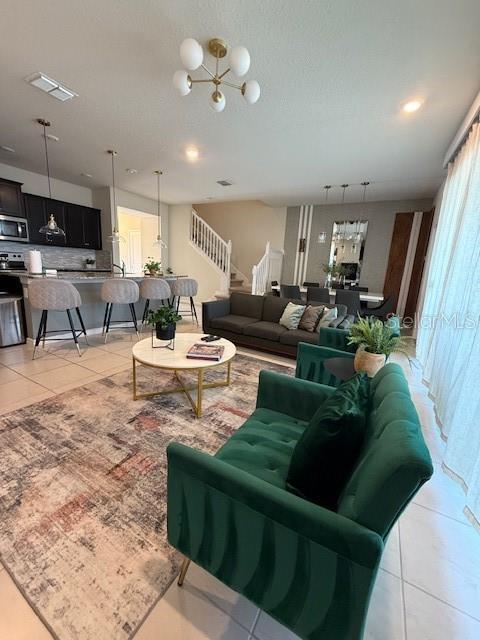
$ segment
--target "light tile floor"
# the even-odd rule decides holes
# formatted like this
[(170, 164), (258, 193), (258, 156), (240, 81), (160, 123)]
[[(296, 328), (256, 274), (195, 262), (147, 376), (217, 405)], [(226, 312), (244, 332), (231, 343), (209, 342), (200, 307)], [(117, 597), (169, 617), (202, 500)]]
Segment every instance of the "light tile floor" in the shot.
[[(463, 491), (440, 469), (444, 445), (436, 427), (432, 404), (421, 381), (420, 372), (400, 359), (406, 373), (435, 467), (434, 477), (422, 489), (402, 516), (389, 537), (369, 610), (365, 640), (478, 640), (480, 636), (480, 537), (462, 513)], [(152, 611), (136, 635), (136, 640), (297, 640), (299, 639), (249, 602), (226, 587), (196, 566), (191, 566), (182, 590), (174, 583)], [(131, 348), (136, 338), (128, 331), (114, 331), (105, 346), (100, 335), (91, 336), (83, 357), (79, 359), (72, 343), (52, 343), (32, 362), (30, 345), (0, 350), (0, 413), (5, 413), (131, 367)], [(51, 636), (23, 598), (8, 574), (0, 565), (0, 638), (12, 640), (49, 640)], [(291, 360), (242, 349), (241, 352), (279, 363), (294, 366)], [(191, 324), (181, 323), (180, 331), (196, 330)]]

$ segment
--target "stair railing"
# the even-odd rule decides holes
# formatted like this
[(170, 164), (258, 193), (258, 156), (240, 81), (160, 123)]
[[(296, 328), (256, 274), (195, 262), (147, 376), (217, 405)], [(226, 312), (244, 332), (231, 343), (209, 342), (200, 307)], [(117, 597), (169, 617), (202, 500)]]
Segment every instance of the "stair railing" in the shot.
[(269, 289), (271, 281), (280, 281), (284, 254), (283, 250), (272, 249), (270, 242), (269, 240), (266, 244), (265, 252), (258, 264), (252, 268), (252, 294), (257, 295), (262, 295)]
[(221, 278), (221, 290), (228, 293), (230, 278), (232, 242), (226, 241), (192, 209), (191, 215), (190, 234), (190, 241), (205, 258), (219, 270)]

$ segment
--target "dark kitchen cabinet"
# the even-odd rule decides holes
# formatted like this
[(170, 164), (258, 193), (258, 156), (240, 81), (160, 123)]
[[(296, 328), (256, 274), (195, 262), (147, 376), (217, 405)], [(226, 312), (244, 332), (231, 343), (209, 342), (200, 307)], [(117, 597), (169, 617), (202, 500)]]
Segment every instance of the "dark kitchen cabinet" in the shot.
[(29, 234), (29, 241), (33, 244), (42, 244), (46, 243), (45, 235), (39, 234), (39, 229), (46, 224), (46, 215), (45, 198), (35, 195), (25, 194), (24, 196), (25, 212), (28, 224)]
[[(30, 237), (30, 242), (38, 244), (45, 244), (69, 247), (95, 249), (102, 249), (101, 234), (100, 210), (33, 195), (25, 194), (25, 205)], [(50, 214), (53, 214), (59, 227), (64, 230), (66, 236), (50, 236), (50, 240), (38, 231), (49, 219)]]
[(20, 183), (0, 178), (0, 214), (13, 215), (11, 216), (25, 217), (23, 202), (23, 195), (21, 189), (22, 183)]

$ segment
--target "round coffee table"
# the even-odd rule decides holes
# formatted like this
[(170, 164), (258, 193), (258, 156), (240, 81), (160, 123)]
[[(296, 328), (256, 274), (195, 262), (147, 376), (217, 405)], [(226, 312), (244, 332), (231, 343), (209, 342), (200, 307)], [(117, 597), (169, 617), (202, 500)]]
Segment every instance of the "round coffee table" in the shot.
[[(183, 392), (188, 399), (196, 416), (201, 418), (202, 412), (202, 398), (204, 389), (230, 385), (231, 362), (236, 353), (236, 346), (231, 342), (223, 338), (207, 344), (201, 341), (202, 334), (194, 333), (175, 333), (175, 346), (174, 350), (152, 347), (152, 337), (147, 338), (136, 343), (132, 349), (133, 365), (133, 399), (137, 400), (163, 394)], [(136, 367), (137, 363), (149, 367), (173, 371), (180, 385), (176, 388), (139, 394), (137, 390), (137, 377)], [(201, 344), (224, 345), (224, 352), (220, 361), (213, 361), (186, 358), (187, 351), (197, 342)], [(227, 372), (226, 379), (219, 382), (204, 383), (204, 371), (227, 364)], [(188, 371), (197, 372), (197, 384), (186, 386), (178, 374), (182, 371)], [(197, 389), (197, 398), (195, 403), (190, 391)]]

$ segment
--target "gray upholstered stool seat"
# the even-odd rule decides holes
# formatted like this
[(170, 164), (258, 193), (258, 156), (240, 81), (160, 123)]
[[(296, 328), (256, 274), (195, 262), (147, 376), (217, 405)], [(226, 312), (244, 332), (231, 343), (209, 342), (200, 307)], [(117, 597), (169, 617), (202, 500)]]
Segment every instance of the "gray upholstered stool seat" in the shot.
[(101, 290), (101, 298), (106, 304), (103, 327), (103, 332), (105, 336), (105, 343), (107, 340), (108, 333), (110, 329), (112, 312), (114, 304), (129, 304), (133, 324), (138, 337), (138, 330), (137, 321), (134, 304), (139, 300), (139, 287), (135, 281), (123, 278), (109, 278), (103, 282)]
[[(45, 344), (47, 329), (47, 320), (49, 311), (66, 311), (74, 342), (80, 356), (81, 354), (80, 348), (78, 342), (78, 335), (84, 335), (87, 341), (87, 335), (83, 320), (79, 308), (82, 304), (81, 297), (78, 291), (71, 283), (56, 279), (45, 279), (32, 280), (28, 287), (29, 297), (29, 303), (33, 309), (37, 309), (42, 311), (33, 353), (33, 359), (40, 340)], [(75, 329), (71, 313), (71, 309), (75, 309), (81, 326), (81, 330)], [(63, 338), (50, 338), (58, 340)]]
[(177, 313), (180, 311), (180, 305), (181, 297), (188, 297), (190, 301), (190, 312), (182, 311), (183, 315), (191, 315), (193, 320), (194, 317), (198, 326), (198, 320), (195, 306), (193, 298), (197, 295), (198, 289), (198, 282), (192, 278), (179, 278), (172, 282), (171, 288), (172, 294), (176, 300)]
[(160, 300), (163, 305), (168, 304), (171, 296), (171, 289), (169, 283), (163, 279), (154, 277), (150, 277), (142, 280), (140, 284), (140, 295), (145, 301), (145, 305), (142, 320), (142, 324), (146, 321), (151, 299), (152, 300)]

